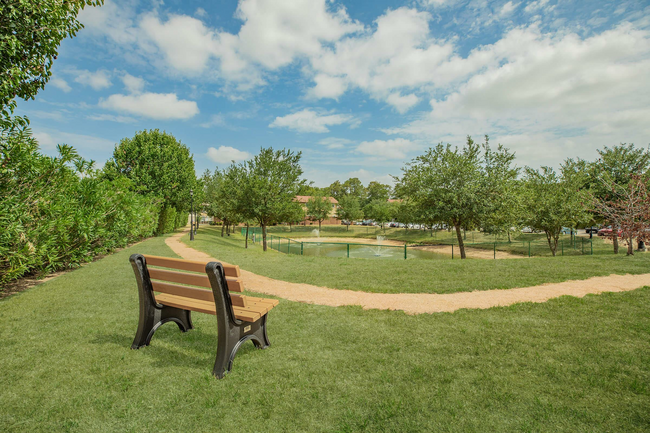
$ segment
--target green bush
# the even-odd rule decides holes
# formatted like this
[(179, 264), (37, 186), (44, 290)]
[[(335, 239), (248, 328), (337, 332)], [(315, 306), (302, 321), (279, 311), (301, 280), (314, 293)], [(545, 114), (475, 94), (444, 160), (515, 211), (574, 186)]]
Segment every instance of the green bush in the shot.
[(154, 234), (158, 221), (157, 216), (160, 212), (159, 200), (131, 191), (131, 180), (121, 177), (109, 180), (100, 176), (92, 167), (92, 163), (79, 157), (72, 147), (64, 145), (58, 147), (59, 157), (49, 157), (38, 152), (38, 144), (29, 131), (5, 131), (0, 132), (0, 285), (28, 274), (53, 271), (73, 267), (116, 248)]
[(157, 234), (162, 234), (166, 233), (173, 232), (176, 227), (176, 223), (177, 213), (176, 209), (172, 206), (165, 206), (160, 213), (159, 218), (157, 230)]

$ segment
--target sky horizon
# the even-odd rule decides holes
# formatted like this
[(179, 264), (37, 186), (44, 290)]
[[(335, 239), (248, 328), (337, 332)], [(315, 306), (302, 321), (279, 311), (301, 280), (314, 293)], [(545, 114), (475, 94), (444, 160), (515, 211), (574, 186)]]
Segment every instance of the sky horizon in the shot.
[(287, 148), (301, 152), (304, 177), (320, 187), (352, 177), (392, 184), (390, 175), (399, 175), (404, 164), (440, 142), (462, 147), (468, 134), (480, 143), (488, 133), (492, 145), (502, 144), (517, 154), (517, 166), (557, 166), (567, 158), (597, 159), (596, 150), (628, 142), (646, 148), (650, 142), (650, 7), (646, 1), (538, 0), (534, 1), (428, 0), (358, 2), (327, 0), (242, 0), (238, 1), (107, 0), (101, 8), (86, 8), (78, 17), (85, 26), (75, 38), (62, 41), (51, 80), (33, 101), (18, 100), (17, 115), (27, 115), (42, 151), (52, 155), (60, 142), (74, 146), (84, 158), (96, 160), (100, 167), (112, 154), (115, 144), (143, 129), (160, 129), (172, 134), (193, 152), (197, 174), (252, 157), (262, 147)]

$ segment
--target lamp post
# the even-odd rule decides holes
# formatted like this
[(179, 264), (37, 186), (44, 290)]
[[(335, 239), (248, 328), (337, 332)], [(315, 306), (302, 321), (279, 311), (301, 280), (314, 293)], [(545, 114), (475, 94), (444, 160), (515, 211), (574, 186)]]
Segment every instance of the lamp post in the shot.
[(190, 215), (191, 219), (190, 223), (191, 223), (190, 237), (190, 241), (193, 241), (194, 239), (194, 224), (193, 205), (193, 191), (191, 188), (190, 192), (191, 204), (191, 210)]

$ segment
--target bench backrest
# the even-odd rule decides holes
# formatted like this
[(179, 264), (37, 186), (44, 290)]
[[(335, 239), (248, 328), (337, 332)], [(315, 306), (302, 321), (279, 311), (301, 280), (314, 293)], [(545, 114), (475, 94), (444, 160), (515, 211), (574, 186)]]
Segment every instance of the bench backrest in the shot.
[[(213, 302), (215, 300), (211, 282), (206, 273), (206, 266), (209, 261), (194, 261), (147, 255), (143, 255), (154, 292), (166, 293), (187, 298)], [(234, 294), (228, 292), (244, 292), (242, 280), (237, 279), (241, 274), (238, 266), (222, 264), (226, 279), (228, 296), (232, 305), (238, 307), (247, 307), (246, 296)]]

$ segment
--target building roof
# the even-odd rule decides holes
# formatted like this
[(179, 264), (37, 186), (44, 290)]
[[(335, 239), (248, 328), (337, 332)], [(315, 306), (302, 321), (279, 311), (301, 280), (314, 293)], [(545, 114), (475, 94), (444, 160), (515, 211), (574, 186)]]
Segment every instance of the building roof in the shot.
[[(294, 199), (294, 201), (301, 203), (306, 203), (314, 196), (305, 196), (297, 195)], [(338, 204), (338, 202), (335, 198), (331, 197), (327, 197), (332, 204)]]

